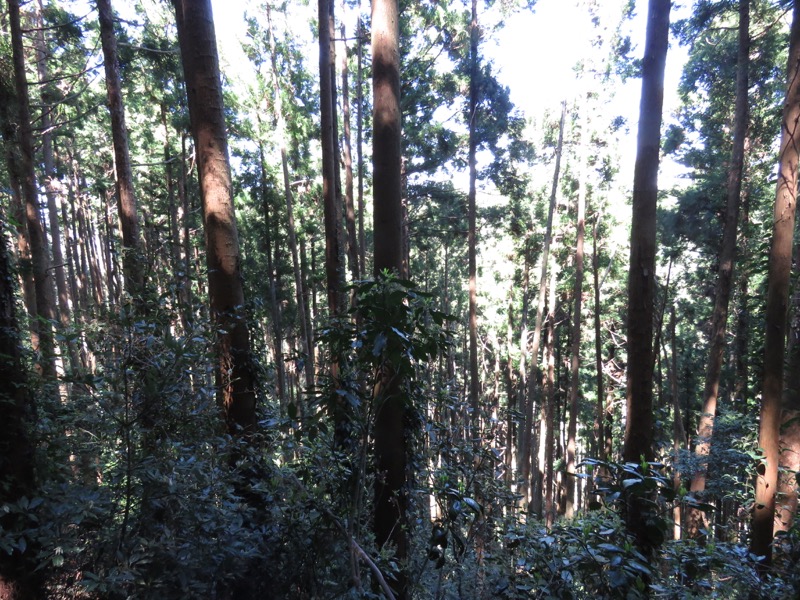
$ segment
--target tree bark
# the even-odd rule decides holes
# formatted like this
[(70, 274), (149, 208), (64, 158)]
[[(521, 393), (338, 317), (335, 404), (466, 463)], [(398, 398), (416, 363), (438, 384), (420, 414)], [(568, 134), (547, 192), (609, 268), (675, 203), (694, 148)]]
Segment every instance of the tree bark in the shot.
[(244, 311), (244, 296), (240, 266), (239, 242), (233, 200), (231, 178), (216, 41), (210, 0), (174, 0), (179, 42), (187, 92), (190, 117), (196, 152), (204, 221), (211, 315), (217, 328), (217, 345), (218, 361), (217, 372), (218, 400), (225, 411), (229, 432), (249, 434), (256, 429), (256, 411), (255, 378), (251, 364), (249, 332)]
[[(727, 199), (712, 321), (711, 344), (707, 366), (703, 397), (703, 410), (698, 427), (698, 438), (695, 448), (695, 455), (700, 461), (700, 468), (692, 477), (689, 491), (700, 497), (705, 490), (708, 456), (710, 452), (726, 341), (727, 323), (736, 256), (736, 246), (744, 160), (745, 139), (748, 123), (748, 80), (750, 41), (749, 28), (749, 0), (739, 0), (739, 11), (737, 71), (733, 145), (727, 179)], [(687, 535), (692, 538), (699, 537), (701, 528), (707, 525), (704, 512), (690, 506), (688, 512)]]
[(759, 445), (764, 451), (764, 457), (757, 467), (755, 507), (752, 520), (751, 552), (764, 557), (763, 566), (771, 565), (773, 531), (779, 524), (776, 514), (776, 495), (778, 488), (778, 467), (780, 460), (780, 432), (788, 301), (796, 204), (798, 159), (800, 155), (800, 132), (797, 128), (800, 121), (800, 2), (794, 2), (787, 72), (787, 89), (783, 110), (778, 179), (774, 211), (772, 241), (769, 258), (764, 368), (759, 429)]
[[(653, 328), (655, 313), (655, 289), (656, 219), (660, 141), (662, 113), (664, 77), (669, 31), (670, 0), (649, 0), (648, 19), (644, 56), (641, 101), (634, 180), (628, 286), (627, 338), (627, 416), (622, 458), (627, 462), (636, 463), (653, 460), (653, 373), (654, 369)], [(647, 554), (658, 541), (650, 539), (643, 514), (646, 509), (642, 500), (633, 499), (627, 509), (627, 527), (636, 538), (637, 546)]]
[(347, 247), (348, 263), (352, 281), (358, 281), (361, 277), (354, 197), (353, 164), (351, 148), (351, 118), (346, 29), (344, 21), (345, 2), (342, 0), (341, 4), (342, 18), (340, 29), (342, 43), (341, 62), (341, 72), (342, 88), (341, 92), (342, 104), (343, 134), (343, 159), (345, 171), (345, 188), (344, 192), (345, 218), (347, 233)]
[(137, 201), (134, 188), (121, 88), (116, 38), (114, 31), (113, 16), (110, 0), (96, 0), (104, 59), (107, 95), (111, 121), (115, 168), (116, 175), (115, 184), (122, 238), (123, 254), (122, 260), (125, 291), (135, 299), (140, 299), (144, 286), (144, 259), (138, 219)]
[(325, 270), (326, 274), (328, 307), (331, 318), (338, 316), (343, 309), (341, 296), (343, 288), (342, 258), (339, 235), (339, 216), (337, 197), (336, 174), (336, 145), (334, 114), (334, 98), (332, 74), (333, 58), (331, 50), (331, 0), (319, 0), (318, 5), (319, 44), (320, 104), (322, 159), (324, 219), (325, 237)]
[[(397, 0), (375, 0), (372, 4), (373, 125), (374, 270), (377, 278), (386, 270), (397, 274), (402, 270), (401, 143), (399, 25), (399, 4)], [(408, 491), (406, 487), (407, 451), (406, 422), (406, 402), (399, 379), (390, 367), (380, 374), (381, 380), (375, 391), (376, 413), (374, 430), (376, 471), (374, 533), (379, 548), (390, 542), (394, 547), (394, 557), (402, 566), (408, 556)], [(393, 584), (398, 600), (410, 597), (408, 577), (405, 567), (401, 567)]]

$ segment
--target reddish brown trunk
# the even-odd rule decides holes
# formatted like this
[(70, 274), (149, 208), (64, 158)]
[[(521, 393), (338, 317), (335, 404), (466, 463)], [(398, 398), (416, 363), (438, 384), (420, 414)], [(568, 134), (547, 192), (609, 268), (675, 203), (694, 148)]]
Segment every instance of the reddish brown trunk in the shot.
[(354, 198), (353, 165), (351, 147), (351, 125), (349, 79), (346, 30), (344, 20), (345, 1), (342, 0), (341, 6), (342, 14), (342, 21), (340, 29), (342, 44), (341, 63), (343, 138), (343, 160), (345, 171), (345, 191), (344, 195), (345, 207), (345, 217), (347, 233), (347, 246), (348, 260), (352, 281), (360, 280), (359, 250), (356, 227), (356, 220)]
[[(398, 273), (402, 270), (401, 205), (401, 137), (399, 30), (399, 6), (397, 0), (377, 0), (372, 3), (373, 100), (373, 135), (374, 265), (376, 277), (385, 271)], [(377, 544), (381, 547), (388, 543), (394, 544), (394, 556), (401, 565), (408, 556), (408, 522), (407, 518), (408, 492), (406, 485), (407, 452), (406, 427), (406, 403), (398, 377), (388, 367), (381, 375), (381, 382), (375, 390), (376, 413), (374, 430), (376, 471), (374, 531)], [(406, 599), (410, 596), (408, 577), (405, 567), (401, 567), (394, 583), (398, 598)]]
[(782, 129), (778, 179), (774, 212), (772, 242), (769, 259), (764, 368), (759, 433), (759, 445), (764, 451), (764, 457), (757, 467), (756, 494), (752, 524), (751, 551), (764, 558), (764, 565), (771, 564), (773, 531), (776, 526), (776, 497), (778, 486), (778, 467), (780, 460), (780, 432), (788, 300), (796, 203), (798, 158), (800, 154), (800, 133), (797, 129), (800, 118), (800, 3), (795, 2), (793, 10), (787, 76), (787, 90), (783, 108)]
[(233, 203), (232, 188), (217, 50), (210, 0), (174, 0), (179, 41), (187, 92), (190, 117), (196, 152), (204, 221), (211, 315), (217, 327), (217, 350), (219, 362), (217, 372), (218, 398), (224, 408), (230, 433), (252, 433), (256, 426), (254, 376), (251, 365), (249, 334), (245, 314), (237, 227)]

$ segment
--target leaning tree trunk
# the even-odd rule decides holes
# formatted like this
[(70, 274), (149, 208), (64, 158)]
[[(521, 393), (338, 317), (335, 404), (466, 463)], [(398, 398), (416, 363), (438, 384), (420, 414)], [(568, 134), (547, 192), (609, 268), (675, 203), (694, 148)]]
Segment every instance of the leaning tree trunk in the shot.
[(218, 400), (225, 411), (229, 432), (251, 434), (256, 428), (256, 413), (255, 376), (252, 369), (249, 333), (244, 312), (244, 296), (240, 266), (241, 261), (232, 190), (232, 185), (215, 33), (210, 0), (174, 0), (179, 42), (187, 92), (190, 117), (196, 152), (204, 221), (211, 316), (217, 328), (217, 372)]
[[(660, 140), (663, 98), (664, 74), (668, 44), (670, 0), (649, 0), (648, 19), (645, 47), (637, 151), (634, 175), (628, 290), (627, 339), (627, 415), (623, 451), (624, 461), (638, 464), (643, 460), (651, 461), (654, 457), (652, 416), (654, 355), (653, 348), (653, 326), (655, 314), (655, 290), (656, 218)], [(627, 527), (635, 535), (638, 547), (647, 552), (661, 540), (650, 539), (643, 514), (647, 507), (640, 498), (628, 503)]]
[[(739, 0), (739, 45), (737, 59), (737, 73), (733, 145), (727, 181), (727, 201), (712, 320), (711, 344), (705, 380), (703, 409), (698, 428), (698, 439), (695, 449), (695, 455), (700, 461), (700, 467), (692, 477), (690, 489), (693, 494), (702, 495), (705, 489), (707, 470), (707, 460), (710, 450), (726, 341), (727, 323), (734, 271), (737, 232), (744, 161), (745, 138), (748, 124), (748, 79), (750, 40), (749, 31), (749, 0)], [(707, 525), (704, 511), (690, 507), (688, 511), (687, 536), (693, 538), (699, 537), (701, 529)]]
[(798, 175), (797, 171), (800, 154), (800, 132), (797, 128), (800, 121), (800, 2), (794, 2), (787, 73), (787, 90), (784, 102), (778, 178), (774, 211), (772, 241), (769, 258), (764, 367), (759, 432), (759, 445), (765, 453), (757, 468), (755, 508), (752, 519), (751, 552), (764, 557), (764, 565), (771, 565), (773, 530), (781, 527), (776, 515), (776, 495), (778, 487), (778, 468), (780, 460), (780, 435), (786, 332)]
[(141, 300), (144, 284), (144, 261), (141, 251), (141, 239), (138, 221), (137, 201), (135, 196), (123, 102), (122, 97), (116, 39), (114, 31), (112, 10), (110, 0), (96, 0), (99, 20), (106, 78), (106, 87), (111, 121), (116, 177), (115, 182), (122, 239), (123, 255), (122, 259), (125, 291), (133, 297), (137, 302)]
[[(373, 125), (374, 271), (377, 278), (384, 270), (399, 274), (403, 265), (402, 239), (401, 136), (399, 33), (399, 0), (375, 0), (372, 4)], [(376, 410), (374, 430), (376, 471), (374, 530), (376, 542), (380, 548), (390, 543), (394, 548), (394, 559), (401, 565), (408, 559), (409, 548), (408, 529), (410, 525), (407, 514), (408, 496), (406, 477), (407, 462), (406, 403), (399, 378), (390, 368), (385, 368), (375, 392)], [(410, 598), (408, 574), (404, 565), (397, 573), (393, 586), (398, 598)]]

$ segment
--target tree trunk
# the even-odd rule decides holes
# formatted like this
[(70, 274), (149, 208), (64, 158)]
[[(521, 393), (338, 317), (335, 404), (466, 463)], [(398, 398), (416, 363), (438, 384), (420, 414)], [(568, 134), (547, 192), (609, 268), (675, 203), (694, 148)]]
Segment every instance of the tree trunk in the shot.
[[(627, 341), (627, 416), (623, 452), (625, 462), (639, 463), (643, 460), (651, 461), (654, 457), (653, 436), (653, 372), (654, 368), (653, 327), (655, 312), (655, 288), (656, 218), (660, 140), (663, 98), (664, 72), (668, 45), (670, 0), (649, 0), (648, 19), (645, 47), (636, 163), (634, 173), (633, 200), (628, 288)], [(627, 508), (627, 527), (634, 535), (640, 549), (648, 553), (660, 540), (650, 539), (643, 514), (646, 508), (642, 499), (634, 499)]]
[(358, 203), (358, 239), (360, 270), (361, 274), (366, 274), (366, 245), (364, 225), (364, 215), (365, 211), (364, 196), (363, 155), (363, 69), (362, 65), (363, 57), (363, 41), (364, 31), (361, 16), (361, 0), (358, 2), (357, 39), (357, 143)]
[[(673, 444), (674, 460), (678, 460), (680, 451), (687, 443), (685, 431), (683, 425), (682, 414), (678, 389), (678, 369), (677, 340), (675, 331), (676, 321), (675, 309), (673, 305), (670, 309), (670, 341), (671, 345), (670, 362), (668, 373), (670, 392), (673, 408)], [(680, 501), (676, 501), (673, 510), (673, 517), (674, 523), (673, 536), (676, 540), (681, 539), (682, 525), (682, 510)], [(681, 476), (678, 469), (674, 469), (673, 476), (673, 489), (677, 495), (682, 484)]]
[(472, 414), (471, 423), (471, 438), (476, 448), (480, 443), (480, 384), (478, 362), (477, 318), (477, 278), (476, 255), (476, 180), (477, 176), (476, 157), (477, 142), (476, 133), (476, 117), (479, 84), (478, 79), (479, 69), (478, 42), (479, 36), (477, 10), (477, 0), (472, 0), (469, 59), (470, 64), (469, 99), (469, 127), (468, 156), (469, 178), (468, 213), (468, 236), (469, 320), (469, 369), (470, 373), (469, 402)]
[(594, 331), (596, 394), (596, 410), (594, 428), (596, 444), (595, 449), (598, 460), (604, 461), (608, 459), (605, 449), (605, 438), (607, 433), (605, 429), (604, 391), (601, 328), (601, 306), (599, 272), (598, 234), (600, 219), (600, 214), (598, 211), (593, 227), (593, 255), (592, 259), (594, 302)]
[(332, 75), (333, 56), (331, 50), (331, 0), (318, 0), (319, 42), (320, 104), (322, 157), (324, 220), (325, 234), (325, 270), (326, 274), (328, 307), (331, 318), (338, 316), (343, 308), (341, 299), (343, 276), (339, 235), (339, 217), (336, 181), (336, 146), (334, 115), (334, 97)]
[(550, 246), (552, 241), (552, 229), (558, 189), (566, 112), (566, 102), (562, 102), (558, 141), (556, 149), (554, 174), (550, 197), (546, 230), (541, 260), (541, 270), (539, 284), (537, 310), (533, 341), (530, 354), (530, 361), (527, 397), (525, 407), (523, 426), (520, 438), (520, 445), (519, 454), (521, 461), (520, 476), (522, 488), (518, 491), (522, 494), (523, 502), (528, 496), (530, 474), (533, 418), (533, 411), (538, 363), (538, 354), (541, 341), (541, 335), (544, 315), (545, 299)]
[[(708, 457), (711, 445), (725, 347), (728, 314), (734, 271), (744, 156), (744, 145), (748, 122), (748, 79), (750, 42), (749, 29), (749, 0), (739, 0), (739, 45), (737, 59), (737, 73), (733, 145), (727, 180), (727, 200), (712, 322), (711, 342), (704, 389), (703, 411), (698, 426), (698, 439), (695, 448), (695, 454), (701, 466), (692, 477), (690, 489), (695, 496), (702, 496), (705, 489)], [(692, 538), (699, 537), (701, 528), (707, 525), (704, 512), (690, 507), (688, 511), (687, 535)]]
[(587, 126), (581, 135), (579, 158), (579, 184), (577, 208), (577, 235), (575, 255), (575, 274), (571, 356), (569, 398), (570, 413), (568, 428), (567, 457), (567, 478), (566, 517), (571, 518), (574, 514), (575, 506), (576, 460), (576, 442), (580, 389), (580, 359), (582, 298), (583, 290), (585, 218), (586, 196), (586, 165), (588, 160), (587, 153), (589, 132)]
[(233, 202), (231, 177), (215, 34), (210, 0), (174, 0), (179, 42), (187, 92), (190, 117), (196, 152), (203, 211), (211, 314), (217, 328), (217, 350), (219, 363), (217, 369), (218, 400), (224, 409), (230, 433), (253, 433), (256, 426), (255, 376), (252, 370), (249, 334), (245, 315), (238, 236)]
[[(375, 0), (372, 4), (373, 104), (373, 133), (374, 267), (376, 278), (386, 271), (397, 274), (402, 270), (401, 143), (399, 29), (399, 4), (397, 0)], [(394, 558), (400, 565), (408, 558), (408, 492), (406, 488), (407, 444), (405, 427), (406, 403), (399, 380), (390, 367), (380, 374), (381, 380), (375, 391), (376, 411), (374, 431), (376, 471), (374, 533), (379, 548), (390, 542), (394, 547)], [(410, 595), (407, 571), (401, 567), (393, 584), (398, 598), (407, 599)]]
[(764, 451), (764, 456), (757, 468), (755, 507), (752, 520), (751, 552), (764, 557), (763, 565), (771, 565), (773, 530), (780, 527), (780, 521), (776, 517), (776, 495), (778, 487), (778, 468), (780, 460), (780, 435), (787, 315), (797, 191), (797, 168), (800, 155), (800, 133), (797, 129), (800, 118), (800, 2), (794, 2), (787, 74), (788, 85), (783, 107), (782, 130), (771, 248), (769, 258), (764, 368), (759, 431), (759, 445)]
[(342, 18), (340, 29), (342, 43), (341, 62), (341, 70), (342, 88), (341, 93), (342, 103), (343, 135), (343, 159), (345, 170), (345, 217), (347, 233), (347, 248), (348, 260), (352, 282), (358, 281), (361, 277), (354, 201), (353, 178), (353, 165), (351, 147), (351, 126), (349, 80), (346, 29), (344, 21), (345, 2), (342, 0), (341, 4)]
[(56, 314), (51, 265), (44, 230), (41, 222), (34, 164), (33, 144), (28, 89), (26, 77), (18, 0), (9, 0), (9, 15), (19, 122), (17, 135), (20, 151), (21, 187), (25, 205), (25, 216), (30, 244), (36, 304), (36, 330), (38, 334), (38, 345), (33, 348), (42, 355), (37, 368), (47, 381), (53, 382), (57, 379), (55, 356), (55, 345), (52, 324), (56, 319)]
[(557, 512), (555, 492), (556, 483), (554, 470), (556, 435), (555, 430), (556, 424), (562, 421), (555, 418), (556, 407), (555, 386), (555, 369), (556, 363), (555, 350), (556, 342), (555, 338), (556, 332), (555, 316), (556, 312), (556, 293), (555, 289), (557, 278), (555, 267), (550, 274), (551, 279), (549, 289), (547, 324), (546, 370), (544, 387), (545, 418), (544, 429), (544, 477), (543, 481), (545, 521), (548, 529), (552, 527)]
[(137, 202), (134, 189), (128, 142), (117, 54), (117, 46), (113, 22), (113, 16), (110, 0), (96, 0), (100, 28), (105, 70), (107, 95), (111, 120), (116, 177), (115, 183), (122, 237), (123, 255), (123, 271), (126, 292), (140, 301), (144, 285), (144, 264), (138, 220)]

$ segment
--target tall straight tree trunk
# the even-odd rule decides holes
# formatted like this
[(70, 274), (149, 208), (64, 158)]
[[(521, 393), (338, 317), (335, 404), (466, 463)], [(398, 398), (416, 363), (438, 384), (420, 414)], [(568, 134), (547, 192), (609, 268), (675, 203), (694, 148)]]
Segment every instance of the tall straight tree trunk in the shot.
[(592, 259), (594, 302), (594, 332), (596, 393), (596, 409), (594, 429), (596, 445), (595, 449), (597, 458), (603, 461), (607, 460), (605, 449), (605, 436), (611, 433), (605, 431), (604, 389), (602, 351), (601, 326), (601, 300), (599, 274), (599, 259), (598, 240), (600, 215), (598, 211), (593, 227), (593, 254)]
[[(403, 265), (402, 239), (401, 138), (399, 29), (399, 0), (373, 0), (372, 7), (373, 125), (374, 269), (376, 278), (384, 271), (400, 273)], [(374, 530), (376, 542), (380, 548), (389, 543), (394, 546), (394, 558), (401, 565), (406, 561), (409, 552), (408, 529), (410, 525), (407, 515), (408, 499), (406, 476), (407, 463), (406, 402), (398, 376), (389, 367), (383, 372), (375, 393), (376, 411), (374, 431), (376, 469)], [(405, 566), (400, 567), (393, 584), (398, 599), (410, 598), (408, 575)]]
[(113, 15), (110, 0), (96, 0), (98, 12), (105, 69), (107, 95), (111, 120), (116, 178), (115, 183), (122, 237), (123, 255), (123, 272), (126, 292), (135, 298), (139, 297), (143, 291), (144, 283), (144, 260), (138, 218), (137, 202), (134, 189), (125, 118), (117, 53), (117, 45), (113, 22)]
[(252, 433), (256, 426), (256, 411), (255, 378), (251, 364), (249, 332), (244, 311), (244, 296), (240, 266), (241, 261), (233, 198), (216, 40), (210, 0), (174, 0), (180, 50), (187, 92), (190, 117), (195, 146), (203, 209), (211, 316), (217, 328), (217, 373), (218, 399), (225, 412), (230, 433)]
[[(664, 74), (668, 44), (670, 0), (649, 0), (648, 17), (644, 57), (637, 150), (634, 177), (628, 287), (627, 339), (627, 415), (623, 451), (623, 460), (637, 464), (643, 459), (649, 461), (654, 458), (653, 419), (653, 373), (654, 369), (653, 328), (655, 313), (656, 219), (661, 121), (662, 117)], [(642, 499), (633, 499), (627, 507), (627, 527), (634, 535), (640, 549), (648, 553), (660, 541), (650, 539), (643, 514), (646, 508)]]
[(345, 1), (341, 1), (342, 20), (340, 30), (342, 42), (341, 63), (341, 70), (342, 88), (341, 93), (342, 103), (343, 135), (343, 160), (345, 171), (345, 188), (344, 192), (345, 218), (347, 233), (347, 251), (349, 268), (353, 283), (361, 278), (354, 198), (353, 165), (351, 147), (351, 121), (348, 60), (346, 30), (344, 21)]
[[(670, 306), (670, 341), (671, 345), (670, 364), (668, 375), (671, 399), (673, 407), (673, 449), (675, 460), (677, 460), (680, 452), (684, 447), (687, 441), (682, 418), (682, 414), (678, 389), (678, 366), (676, 328), (676, 312), (674, 306)], [(681, 502), (675, 502), (673, 510), (673, 517), (674, 523), (673, 536), (676, 540), (681, 538), (682, 526), (682, 513)], [(678, 469), (674, 469), (673, 480), (673, 489), (677, 495), (682, 483), (680, 473)]]
[(555, 447), (557, 438), (555, 428), (562, 420), (556, 420), (555, 373), (556, 359), (555, 355), (556, 335), (556, 325), (555, 321), (556, 309), (556, 290), (557, 276), (556, 269), (553, 267), (550, 277), (547, 320), (546, 371), (543, 388), (544, 389), (543, 400), (545, 404), (544, 443), (544, 476), (543, 480), (545, 520), (548, 529), (552, 527), (557, 512), (555, 492), (556, 483), (554, 470), (555, 456)]
[(800, 132), (797, 127), (800, 122), (800, 2), (794, 2), (787, 73), (787, 90), (783, 107), (782, 130), (771, 248), (769, 258), (764, 367), (759, 432), (759, 445), (764, 451), (764, 457), (757, 468), (755, 507), (752, 520), (751, 552), (764, 557), (764, 566), (771, 564), (773, 530), (780, 527), (780, 521), (776, 517), (776, 494), (778, 490), (778, 468), (780, 461), (780, 434), (786, 333), (798, 175), (797, 171), (800, 154)]
[(325, 267), (327, 286), (327, 298), (330, 317), (338, 316), (343, 309), (341, 296), (343, 289), (342, 259), (339, 235), (339, 223), (340, 215), (338, 209), (336, 177), (336, 143), (334, 115), (334, 92), (332, 75), (333, 59), (331, 48), (331, 0), (319, 0), (318, 5), (319, 45), (320, 103), (322, 156), (324, 220), (325, 236)]
[[(750, 41), (749, 28), (749, 0), (739, 0), (739, 12), (736, 96), (735, 105), (733, 145), (727, 179), (727, 201), (712, 320), (711, 344), (707, 366), (704, 390), (703, 409), (698, 428), (698, 438), (694, 453), (700, 461), (700, 467), (692, 477), (690, 489), (693, 494), (700, 495), (706, 490), (707, 460), (710, 450), (719, 391), (720, 379), (724, 356), (729, 306), (735, 265), (737, 233), (744, 161), (745, 138), (748, 124), (748, 80)], [(692, 538), (698, 537), (701, 529), (706, 525), (704, 511), (690, 507), (688, 512), (687, 535)]]
[(480, 445), (480, 389), (477, 329), (477, 316), (476, 215), (476, 189), (477, 167), (476, 162), (477, 136), (476, 131), (477, 107), (479, 91), (479, 65), (478, 46), (479, 36), (477, 6), (477, 0), (472, 0), (470, 32), (470, 39), (469, 124), (468, 158), (469, 176), (468, 215), (468, 232), (469, 324), (469, 368), (470, 372), (469, 403), (471, 410), (471, 437), (476, 448)]
[(520, 445), (519, 454), (521, 462), (520, 470), (521, 490), (523, 500), (528, 497), (530, 474), (534, 401), (536, 384), (536, 374), (538, 366), (538, 356), (541, 340), (541, 335), (544, 316), (545, 296), (547, 289), (547, 277), (550, 246), (552, 242), (552, 233), (553, 219), (556, 207), (557, 192), (559, 183), (564, 129), (566, 117), (566, 102), (562, 102), (558, 140), (556, 149), (554, 174), (551, 190), (544, 244), (541, 259), (541, 269), (539, 281), (537, 309), (533, 340), (530, 355), (530, 361), (527, 397), (525, 406), (523, 426), (520, 436)]
[(358, 191), (358, 241), (360, 268), (360, 273), (366, 274), (366, 246), (364, 224), (364, 215), (365, 211), (364, 198), (363, 153), (363, 72), (362, 64), (363, 58), (363, 38), (364, 32), (361, 17), (361, 4), (359, 0), (358, 5), (357, 36), (357, 140), (356, 144), (357, 156)]
[(655, 314), (655, 276), (657, 183), (659, 160), (665, 62), (668, 44), (670, 0), (649, 0), (647, 33), (643, 63), (643, 72), (637, 152), (634, 179), (630, 260), (629, 264), (627, 329), (628, 333), (627, 400), (628, 410), (625, 433), (623, 457), (625, 461), (639, 463), (641, 459), (652, 460), (654, 454), (653, 443), (652, 386), (654, 365), (653, 340), (653, 325)]
[(303, 291), (304, 282), (302, 277), (294, 219), (293, 201), (288, 162), (286, 120), (283, 112), (282, 93), (282, 87), (277, 67), (277, 51), (271, 21), (271, 11), (267, 6), (267, 16), (269, 27), (270, 61), (274, 92), (274, 108), (278, 129), (277, 133), (280, 146), (284, 196), (287, 212), (287, 227), (295, 281), (296, 298), (302, 348), (306, 358), (304, 365), (306, 382), (306, 387), (314, 384), (314, 367), (313, 336), (309, 319), (307, 318), (306, 301)]
[(55, 382), (57, 376), (56, 369), (55, 344), (52, 325), (56, 318), (56, 314), (51, 265), (44, 230), (41, 222), (35, 172), (29, 95), (26, 77), (19, 5), (19, 0), (9, 0), (9, 17), (19, 120), (17, 138), (20, 151), (20, 171), (21, 188), (25, 204), (25, 217), (30, 245), (36, 308), (36, 330), (38, 334), (38, 347), (33, 348), (40, 354), (38, 369), (47, 381)]
[(568, 427), (567, 454), (566, 507), (566, 518), (572, 518), (575, 508), (576, 460), (576, 443), (580, 388), (580, 357), (584, 263), (585, 214), (586, 202), (586, 168), (588, 159), (587, 154), (589, 130), (587, 125), (581, 135), (579, 154), (579, 184), (577, 204), (577, 234), (575, 254), (575, 277), (571, 351), (569, 399), (570, 413)]

